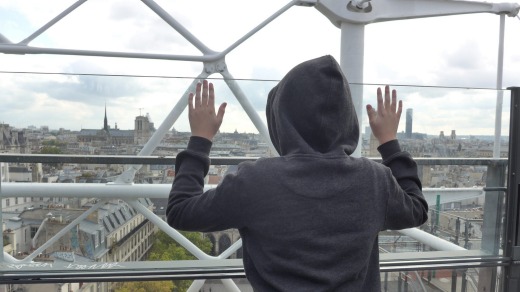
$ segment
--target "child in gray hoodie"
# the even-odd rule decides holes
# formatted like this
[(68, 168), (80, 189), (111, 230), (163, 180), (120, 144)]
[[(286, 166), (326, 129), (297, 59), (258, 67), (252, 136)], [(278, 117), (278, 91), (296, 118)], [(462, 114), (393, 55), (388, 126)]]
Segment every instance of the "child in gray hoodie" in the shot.
[(176, 176), (171, 189), (167, 210), (167, 222), (176, 229), (206, 232), (238, 228), (243, 242), (243, 259), (246, 275), (255, 291), (380, 291), (378, 233), (383, 230), (409, 228), (419, 226), (427, 220), (428, 206), (423, 196), (415, 162), (408, 153), (401, 151), (396, 135), (403, 104), (397, 103), (395, 90), (391, 92), (388, 86), (377, 91), (377, 110), (367, 104), (367, 112), (373, 133), (381, 144), (378, 149), (382, 156), (383, 163), (350, 156), (358, 145), (359, 126), (348, 83), (335, 59), (328, 55), (298, 64), (269, 92), (266, 110), (270, 138), (280, 156), (239, 164), (237, 173), (226, 175), (216, 188), (203, 192), (204, 180), (210, 164), (209, 154), (213, 139), (223, 119), (226, 104), (222, 104), (216, 112), (213, 85), (204, 80), (189, 97), (189, 116), (192, 133), (187, 149), (176, 156)]

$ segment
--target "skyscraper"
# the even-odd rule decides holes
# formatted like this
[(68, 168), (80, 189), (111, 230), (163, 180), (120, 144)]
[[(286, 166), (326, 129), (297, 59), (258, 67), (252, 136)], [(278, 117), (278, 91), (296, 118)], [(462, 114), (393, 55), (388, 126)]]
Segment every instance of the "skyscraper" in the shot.
[(411, 108), (406, 110), (406, 125), (405, 136), (407, 139), (411, 139), (412, 137), (412, 132), (413, 114), (413, 108), (412, 110)]

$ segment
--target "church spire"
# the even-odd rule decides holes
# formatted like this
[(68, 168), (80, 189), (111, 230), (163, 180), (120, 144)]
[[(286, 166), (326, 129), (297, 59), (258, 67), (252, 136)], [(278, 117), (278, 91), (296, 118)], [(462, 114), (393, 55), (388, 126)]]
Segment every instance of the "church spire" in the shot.
[(105, 103), (105, 111), (104, 122), (104, 126), (103, 128), (107, 133), (109, 129), (108, 128), (107, 112), (106, 107), (106, 101)]

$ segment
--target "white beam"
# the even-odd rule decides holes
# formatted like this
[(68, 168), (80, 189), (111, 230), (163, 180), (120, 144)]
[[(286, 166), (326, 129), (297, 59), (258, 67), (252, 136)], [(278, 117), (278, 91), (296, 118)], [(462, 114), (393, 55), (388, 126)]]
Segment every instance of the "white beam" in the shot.
[(520, 5), (516, 3), (495, 3), (472, 1), (420, 0), (386, 0), (370, 1), (371, 11), (367, 12), (348, 8), (350, 0), (319, 0), (315, 7), (329, 19), (332, 23), (338, 27), (344, 22), (359, 24), (366, 24), (387, 21), (420, 18), (442, 16), (466, 14), (481, 13), (506, 14), (512, 17), (517, 15), (520, 9)]
[(398, 232), (402, 234), (410, 237), (433, 248), (434, 249), (440, 251), (457, 251), (466, 250), (466, 249), (455, 244), (440, 238), (421, 230), (417, 228), (411, 228), (409, 229), (398, 230)]

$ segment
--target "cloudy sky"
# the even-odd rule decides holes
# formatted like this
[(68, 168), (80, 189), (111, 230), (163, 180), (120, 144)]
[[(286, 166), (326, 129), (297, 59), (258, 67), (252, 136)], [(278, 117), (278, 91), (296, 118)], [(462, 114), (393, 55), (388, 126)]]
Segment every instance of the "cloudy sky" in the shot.
[[(406, 107), (414, 109), (414, 131), (432, 134), (454, 130), (461, 135), (493, 135), (495, 118), (499, 22), (500, 17), (494, 14), (476, 14), (405, 20), (368, 24), (365, 29), (364, 84), (363, 96), (365, 105), (375, 99), (377, 85), (392, 84)], [(105, 103), (107, 108), (109, 125), (132, 130), (135, 116), (148, 113), (157, 126), (163, 121), (196, 76), (202, 71), (202, 64), (196, 62), (77, 56), (0, 54), (0, 121), (19, 128), (47, 125), (52, 129), (64, 128), (74, 130), (83, 128), (98, 129), (102, 127)], [(340, 58), (340, 30), (315, 8), (296, 6), (291, 8), (228, 54), (226, 58), (227, 67), (255, 108), (263, 120), (267, 91), (293, 66), (308, 59), (327, 54)], [(36, 47), (133, 52), (200, 56), (200, 52), (138, 0), (89, 0), (29, 44)], [(205, 45), (214, 51), (223, 51), (287, 3), (279, 0), (266, 0), (259, 2), (232, 0), (221, 1), (199, 0), (156, 0), (160, 5)], [(0, 5), (0, 34), (13, 43), (20, 42), (76, 1), (68, 0), (1, 0)], [(506, 17), (503, 87), (520, 86), (520, 18)], [(222, 131), (257, 132), (253, 125), (219, 75), (212, 75), (217, 89), (217, 101), (229, 103)], [(508, 135), (509, 94), (504, 94), (502, 135)], [(184, 113), (174, 125), (177, 130), (189, 131), (187, 119)], [(401, 129), (406, 125), (402, 116)]]

